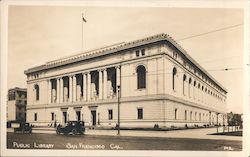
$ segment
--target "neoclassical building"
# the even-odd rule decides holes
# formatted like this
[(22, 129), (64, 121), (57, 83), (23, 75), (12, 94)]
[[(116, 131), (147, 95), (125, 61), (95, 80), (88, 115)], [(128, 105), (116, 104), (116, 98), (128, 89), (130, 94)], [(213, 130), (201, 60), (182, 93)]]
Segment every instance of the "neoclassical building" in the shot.
[(121, 43), (48, 62), (40, 66), (34, 67), (25, 71), (27, 78), (27, 90), (28, 94), (27, 99), (28, 103), (27, 108), (27, 121), (35, 125), (47, 125), (55, 122), (63, 124), (71, 120), (83, 120), (87, 126), (116, 126), (118, 115), (118, 92), (120, 95), (120, 115), (121, 127), (154, 127), (156, 124), (162, 127), (205, 125), (225, 124), (226, 98), (227, 90), (218, 82), (204, 69), (179, 45), (168, 34), (159, 34), (157, 35), (134, 41)]

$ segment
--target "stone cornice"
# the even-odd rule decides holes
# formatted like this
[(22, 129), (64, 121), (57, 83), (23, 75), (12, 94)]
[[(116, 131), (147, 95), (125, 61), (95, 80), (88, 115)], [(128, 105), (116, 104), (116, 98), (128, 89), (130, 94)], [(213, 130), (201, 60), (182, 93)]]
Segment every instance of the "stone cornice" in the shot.
[(228, 91), (218, 82), (203, 68), (177, 43), (174, 39), (167, 34), (161, 33), (163, 34), (159, 34), (145, 38), (137, 40), (130, 42), (124, 42), (117, 44), (98, 49), (85, 52), (75, 55), (56, 60), (48, 62), (40, 66), (34, 67), (24, 71), (26, 75), (30, 73), (36, 72), (53, 68), (64, 65), (71, 64), (77, 62), (94, 58), (106, 55), (133, 48), (145, 45), (163, 41), (171, 43), (174, 47), (178, 50), (196, 67), (209, 78), (223, 90), (226, 92)]
[(43, 77), (31, 80), (28, 80), (27, 83), (33, 83), (46, 80), (49, 79), (55, 79), (59, 77), (65, 77), (71, 75), (73, 75), (81, 73), (87, 74), (91, 72), (91, 71), (100, 70), (106, 70), (108, 68), (114, 67), (121, 66), (129, 64), (140, 61), (145, 61), (149, 59), (153, 59), (160, 58), (163, 53), (158, 53), (160, 54), (156, 54), (145, 56), (138, 58), (134, 58), (126, 60), (121, 62), (117, 62), (111, 63), (105, 65), (99, 66), (97, 66), (94, 68), (83, 69), (83, 70), (72, 71), (68, 73), (66, 73), (55, 75), (47, 77)]

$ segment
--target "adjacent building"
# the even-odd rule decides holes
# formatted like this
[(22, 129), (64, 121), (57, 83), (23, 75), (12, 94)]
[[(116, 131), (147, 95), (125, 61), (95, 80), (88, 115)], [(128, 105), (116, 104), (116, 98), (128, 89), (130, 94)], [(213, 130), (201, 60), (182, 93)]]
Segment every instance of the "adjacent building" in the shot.
[(153, 127), (157, 125), (161, 127), (216, 125), (217, 123), (223, 125), (226, 121), (225, 115), (226, 107), (226, 100), (227, 90), (192, 58), (173, 38), (166, 34), (160, 34), (153, 36), (130, 42), (124, 42), (60, 59), (51, 61), (39, 66), (31, 68), (25, 71), (27, 78), (28, 103), (27, 108), (27, 121), (35, 125), (47, 125), (55, 122), (63, 124), (70, 120), (83, 120), (87, 126), (116, 126), (118, 115), (118, 93), (120, 96), (120, 113), (121, 127)]
[(22, 88), (14, 87), (16, 88), (9, 89), (8, 92), (7, 110), (7, 121), (26, 121), (26, 115), (27, 97), (27, 90), (26, 88)]

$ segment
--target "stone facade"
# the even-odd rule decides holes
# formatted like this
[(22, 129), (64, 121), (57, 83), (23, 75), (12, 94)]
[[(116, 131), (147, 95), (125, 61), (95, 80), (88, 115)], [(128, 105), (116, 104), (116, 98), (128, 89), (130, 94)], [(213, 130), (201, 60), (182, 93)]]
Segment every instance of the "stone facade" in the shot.
[(172, 38), (166, 34), (161, 34), (127, 43), (121, 43), (102, 48), (49, 62), (37, 67), (31, 68), (25, 71), (27, 78), (28, 103), (27, 110), (27, 121), (35, 125), (47, 125), (55, 122), (63, 124), (69, 120), (83, 120), (87, 126), (115, 126), (117, 122), (118, 91), (117, 86), (120, 85), (120, 111), (121, 127), (153, 127), (157, 124), (161, 127), (204, 125), (226, 124), (226, 120), (225, 115), (227, 90), (223, 87), (196, 62)]
[(17, 88), (17, 87), (8, 90), (8, 94), (7, 111), (7, 121), (17, 121), (15, 120), (25, 121), (26, 119), (26, 115), (27, 97), (27, 89), (23, 88)]

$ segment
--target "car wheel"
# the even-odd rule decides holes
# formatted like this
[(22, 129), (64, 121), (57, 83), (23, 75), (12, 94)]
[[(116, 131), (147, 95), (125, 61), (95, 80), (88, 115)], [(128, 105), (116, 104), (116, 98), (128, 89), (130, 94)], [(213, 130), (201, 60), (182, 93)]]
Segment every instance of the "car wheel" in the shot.
[(72, 135), (76, 135), (77, 132), (74, 128), (72, 131)]
[(85, 133), (82, 131), (80, 131), (80, 134), (83, 135)]
[(56, 134), (60, 134), (60, 132), (57, 128), (56, 133)]

